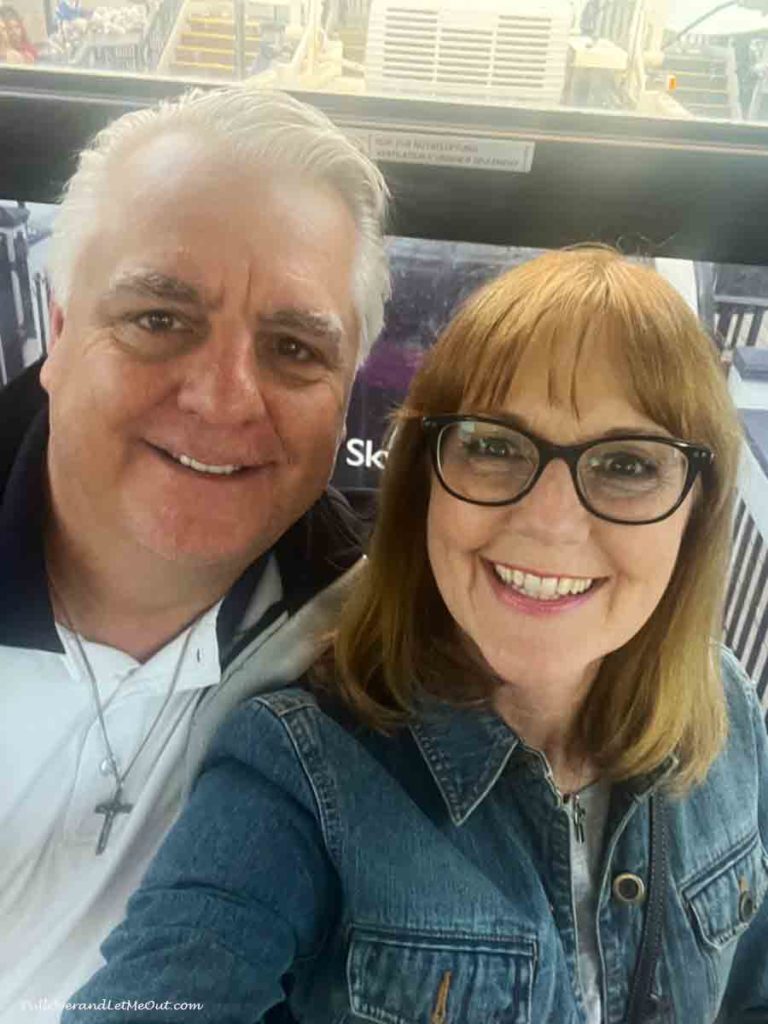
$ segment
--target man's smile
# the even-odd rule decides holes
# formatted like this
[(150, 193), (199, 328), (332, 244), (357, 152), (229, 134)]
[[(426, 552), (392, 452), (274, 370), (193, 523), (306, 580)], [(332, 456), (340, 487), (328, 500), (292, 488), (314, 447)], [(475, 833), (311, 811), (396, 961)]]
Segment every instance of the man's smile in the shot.
[(250, 459), (244, 459), (237, 461), (233, 459), (214, 458), (210, 456), (206, 459), (197, 458), (185, 452), (146, 442), (149, 448), (166, 462), (170, 462), (203, 476), (226, 478), (248, 474), (265, 469), (275, 464), (273, 460), (266, 460), (258, 463)]

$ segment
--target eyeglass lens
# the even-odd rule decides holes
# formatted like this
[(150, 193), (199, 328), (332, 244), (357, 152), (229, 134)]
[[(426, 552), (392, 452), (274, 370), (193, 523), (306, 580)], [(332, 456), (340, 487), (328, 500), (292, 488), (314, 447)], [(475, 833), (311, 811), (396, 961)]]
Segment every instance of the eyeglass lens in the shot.
[[(577, 464), (577, 478), (587, 507), (600, 514), (629, 523), (653, 519), (667, 514), (678, 502), (687, 478), (688, 462), (683, 452), (663, 442), (616, 439), (598, 443), (581, 454)], [(438, 462), (441, 476), (451, 491), (468, 500), (483, 503), (510, 501), (523, 492), (534, 476), (539, 464), (538, 450), (531, 440), (513, 429), (497, 424), (467, 420), (443, 427), (438, 444)]]

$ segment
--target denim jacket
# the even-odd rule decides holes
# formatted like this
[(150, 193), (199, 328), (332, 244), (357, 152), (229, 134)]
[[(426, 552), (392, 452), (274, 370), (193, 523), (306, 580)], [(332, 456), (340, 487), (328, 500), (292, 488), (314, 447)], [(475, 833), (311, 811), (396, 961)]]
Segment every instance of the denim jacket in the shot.
[[(585, 1015), (578, 987), (576, 928), (571, 890), (568, 818), (543, 756), (525, 745), (492, 711), (429, 704), (416, 722), (389, 737), (368, 731), (321, 704), (308, 690), (296, 687), (253, 698), (230, 716), (213, 744), (188, 806), (130, 903), (127, 917), (102, 946), (108, 964), (72, 999), (88, 1007), (64, 1012), (64, 1024), (103, 1024), (130, 1021), (248, 1024), (294, 1020), (309, 1024), (546, 1024), (581, 1024)], [(653, 986), (654, 1020), (662, 1024), (739, 1024), (768, 1020), (768, 742), (756, 693), (727, 652), (722, 661), (730, 718), (729, 740), (703, 785), (668, 803), (670, 840), (665, 939)], [(649, 798), (673, 768), (667, 766), (648, 779), (613, 787), (606, 827), (597, 916), (604, 1021), (623, 1022), (643, 924), (643, 907), (617, 899), (611, 881), (625, 871), (648, 881)], [(181, 1006), (198, 1003), (202, 1008), (180, 1015)]]

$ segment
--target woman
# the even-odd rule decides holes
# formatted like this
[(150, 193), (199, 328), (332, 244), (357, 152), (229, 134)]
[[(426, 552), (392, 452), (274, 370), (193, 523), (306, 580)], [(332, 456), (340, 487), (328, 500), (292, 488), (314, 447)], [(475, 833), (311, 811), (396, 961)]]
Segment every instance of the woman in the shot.
[[(104, 950), (108, 963), (76, 997), (91, 1004), (111, 998), (112, 1010), (65, 1013), (66, 1021), (179, 1020), (173, 1003), (200, 1003), (194, 1021), (243, 1022), (297, 1018), (310, 1024), (365, 1020), (393, 1024), (504, 1024), (589, 1021), (740, 1022), (768, 1015), (768, 742), (756, 696), (733, 659), (717, 646), (739, 443), (738, 425), (711, 345), (678, 295), (658, 275), (600, 248), (544, 255), (484, 287), (455, 317), (413, 382), (392, 443), (376, 532), (326, 661), (304, 685), (254, 699), (234, 714), (215, 741), (189, 805)], [(122, 999), (156, 1000), (147, 1013), (115, 1012)]]
[(0, 59), (4, 59), (9, 63), (34, 63), (37, 59), (37, 50), (30, 42), (21, 17), (16, 9), (10, 5), (1, 5), (0, 10)]
[[(0, 15), (0, 62), (9, 62), (10, 41), (4, 19)], [(11, 54), (11, 62), (13, 59), (13, 54)]]

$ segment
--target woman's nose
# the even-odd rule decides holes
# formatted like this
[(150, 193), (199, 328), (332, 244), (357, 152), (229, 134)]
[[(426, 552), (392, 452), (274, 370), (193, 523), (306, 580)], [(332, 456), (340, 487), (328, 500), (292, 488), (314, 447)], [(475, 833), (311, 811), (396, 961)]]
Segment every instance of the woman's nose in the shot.
[(592, 516), (579, 499), (569, 467), (562, 459), (554, 459), (546, 467), (531, 491), (515, 505), (510, 506), (510, 519), (514, 521), (515, 529), (537, 539), (560, 543), (573, 544), (581, 543), (588, 537), (592, 522)]

